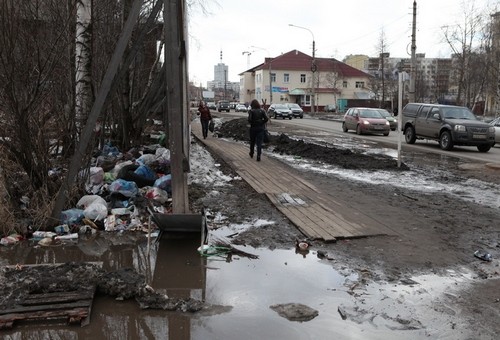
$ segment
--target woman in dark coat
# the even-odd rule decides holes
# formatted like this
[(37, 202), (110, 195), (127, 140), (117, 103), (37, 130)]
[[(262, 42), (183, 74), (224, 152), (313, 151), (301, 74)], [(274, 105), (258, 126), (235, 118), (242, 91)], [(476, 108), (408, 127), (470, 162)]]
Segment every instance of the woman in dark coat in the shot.
[(259, 161), (261, 160), (262, 145), (264, 137), (265, 130), (268, 119), (266, 112), (262, 109), (258, 101), (255, 99), (250, 104), (251, 108), (248, 113), (248, 121), (250, 124), (250, 150), (249, 154), (251, 158), (253, 158), (255, 145), (257, 149), (257, 156), (256, 160)]
[(206, 139), (208, 135), (208, 131), (209, 123), (212, 118), (210, 111), (208, 107), (204, 101), (200, 101), (200, 103), (198, 109), (198, 115), (200, 116), (200, 120), (202, 128), (203, 138)]

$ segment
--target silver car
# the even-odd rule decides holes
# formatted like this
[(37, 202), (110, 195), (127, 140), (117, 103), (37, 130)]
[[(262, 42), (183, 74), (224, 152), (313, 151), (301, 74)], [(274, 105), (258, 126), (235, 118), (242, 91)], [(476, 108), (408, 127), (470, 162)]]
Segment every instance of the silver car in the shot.
[(495, 131), (495, 143), (500, 143), (500, 116), (489, 123), (490, 125), (494, 127)]
[(287, 118), (291, 120), (293, 116), (291, 110), (284, 104), (271, 104), (269, 108), (268, 109), (267, 113), (269, 117), (277, 118), (280, 117), (284, 119)]

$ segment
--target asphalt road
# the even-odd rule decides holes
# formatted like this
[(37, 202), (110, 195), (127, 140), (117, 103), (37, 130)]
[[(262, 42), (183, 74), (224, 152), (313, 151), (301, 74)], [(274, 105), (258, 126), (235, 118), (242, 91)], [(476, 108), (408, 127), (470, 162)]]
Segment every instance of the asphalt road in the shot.
[[(306, 117), (302, 119), (272, 119), (271, 124), (286, 124), (311, 128), (320, 130), (341, 136), (348, 136), (355, 139), (367, 140), (379, 143), (388, 148), (392, 148), (398, 151), (398, 141), (401, 137), (401, 151), (402, 155), (406, 151), (416, 151), (433, 153), (448, 156), (462, 158), (472, 161), (487, 163), (498, 163), (500, 167), (500, 145), (493, 147), (488, 153), (482, 153), (478, 151), (476, 147), (459, 146), (455, 146), (453, 150), (449, 151), (445, 151), (440, 149), (438, 142), (430, 140), (417, 140), (415, 144), (411, 145), (407, 144), (404, 140), (404, 136), (396, 131), (391, 131), (389, 136), (377, 135), (358, 135), (353, 131), (349, 131), (345, 134), (342, 130), (341, 121), (319, 119), (315, 117), (310, 118)], [(246, 117), (247, 113), (239, 113), (231, 112), (223, 114), (240, 117)]]

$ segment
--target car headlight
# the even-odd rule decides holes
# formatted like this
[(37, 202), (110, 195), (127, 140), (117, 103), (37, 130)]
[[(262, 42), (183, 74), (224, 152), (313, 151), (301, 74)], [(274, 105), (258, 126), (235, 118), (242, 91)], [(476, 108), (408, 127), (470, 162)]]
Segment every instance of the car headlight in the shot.
[(361, 122), (365, 125), (369, 125), (371, 123), (369, 121), (365, 120), (364, 120)]
[(385, 124), (386, 125), (390, 125), (390, 124), (387, 120)]
[(455, 125), (454, 130), (457, 132), (464, 132), (466, 131), (466, 127), (463, 125)]
[(495, 133), (495, 128), (493, 127), (489, 127), (488, 130), (488, 132), (493, 133)]

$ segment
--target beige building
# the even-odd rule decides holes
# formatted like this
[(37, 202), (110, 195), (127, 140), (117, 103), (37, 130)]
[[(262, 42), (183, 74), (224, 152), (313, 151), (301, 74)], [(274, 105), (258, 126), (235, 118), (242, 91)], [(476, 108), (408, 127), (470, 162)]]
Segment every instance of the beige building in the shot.
[[(313, 90), (312, 85), (312, 57), (297, 50), (293, 50), (274, 58), (266, 58), (263, 63), (252, 68), (240, 74), (240, 101), (249, 103), (254, 98), (267, 105), (271, 103), (297, 103), (303, 107), (304, 111), (311, 111), (311, 102)], [(315, 58), (316, 71), (314, 79), (316, 80), (314, 88), (316, 111), (322, 111), (326, 105), (338, 104), (341, 100), (354, 99), (371, 99), (370, 91), (367, 87), (371, 76), (364, 72), (332, 58)]]

